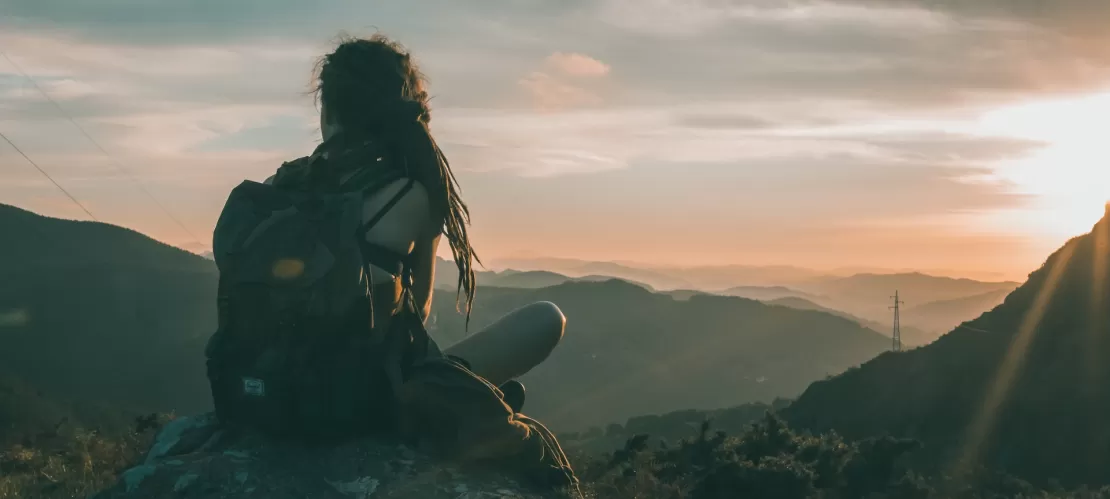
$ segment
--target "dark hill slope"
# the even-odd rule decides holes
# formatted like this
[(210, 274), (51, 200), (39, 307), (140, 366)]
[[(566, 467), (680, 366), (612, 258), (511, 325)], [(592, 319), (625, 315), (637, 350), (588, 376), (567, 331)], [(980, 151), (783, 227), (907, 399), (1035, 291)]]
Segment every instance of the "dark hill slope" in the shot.
[(19, 271), (42, 265), (53, 267), (123, 266), (129, 268), (153, 268), (182, 271), (209, 272), (214, 270), (213, 263), (195, 254), (159, 242), (132, 230), (96, 222), (73, 221), (46, 217), (11, 206), (0, 204), (0, 230), (5, 236), (0, 244), (0, 272)]
[[(892, 315), (888, 307), (896, 290), (909, 308), (936, 301), (957, 299), (1002, 290), (1007, 293), (1015, 289), (1019, 283), (1007, 282), (983, 282), (972, 280), (933, 276), (917, 273), (899, 274), (859, 274), (847, 277), (819, 281), (799, 289), (825, 297), (819, 303), (839, 310), (843, 310), (857, 316), (886, 323)], [(918, 326), (910, 322), (903, 315), (903, 324)], [(977, 313), (963, 319), (976, 318)], [(989, 306), (977, 312), (986, 311)]]
[(203, 375), (202, 346), (214, 328), (217, 274), (214, 262), (156, 241), (131, 230), (100, 223), (68, 221), (44, 217), (9, 206), (0, 206), (0, 231), (6, 235), (0, 247), (0, 333), (0, 375), (10, 374), (27, 380), (40, 389), (67, 398), (103, 400), (148, 409), (190, 411), (208, 407), (207, 385)]
[[(617, 280), (592, 283), (577, 282), (533, 291), (489, 289), (479, 291), (471, 327), (476, 330), (515, 308), (541, 299), (559, 304), (568, 318), (566, 338), (548, 361), (524, 378), (530, 394), (529, 411), (563, 429), (582, 429), (645, 414), (659, 414), (685, 408), (712, 409), (797, 395), (812, 381), (845, 371), (890, 347), (888, 339), (852, 321), (824, 313), (772, 306), (741, 298), (700, 295), (681, 301)], [(440, 337), (458, 337), (463, 320), (453, 311), (453, 300), (441, 300), (435, 304)]]
[(950, 471), (964, 468), (956, 463), (983, 463), (1044, 484), (1051, 477), (1065, 484), (1110, 484), (1110, 341), (1110, 210), (1090, 234), (1070, 240), (999, 306), (925, 347), (899, 354), (889, 353), (831, 380), (814, 383), (783, 415), (795, 425), (813, 430), (835, 430), (851, 438), (881, 434), (918, 438), (926, 445), (920, 456), (932, 470)]

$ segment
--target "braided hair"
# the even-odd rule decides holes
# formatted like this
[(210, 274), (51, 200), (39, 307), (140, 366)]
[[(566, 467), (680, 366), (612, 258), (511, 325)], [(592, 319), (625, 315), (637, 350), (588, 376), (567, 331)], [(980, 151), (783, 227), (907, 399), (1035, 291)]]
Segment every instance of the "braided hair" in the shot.
[[(426, 79), (405, 47), (381, 34), (368, 38), (343, 38), (333, 52), (322, 57), (317, 64), (315, 92), (318, 103), (326, 108), (327, 119), (345, 133), (370, 136), (381, 139), (393, 157), (407, 162), (412, 175), (428, 190), (433, 211), (443, 222), (443, 232), (449, 243), (458, 272), (457, 293), (466, 295), (465, 310), (468, 324), (476, 287), (476, 280), (473, 262), (481, 263), (470, 242), (467, 230), (470, 220), (468, 208), (459, 195), (460, 190), (446, 157), (429, 131), (430, 111), (425, 85)], [(460, 306), (457, 295), (456, 310)]]

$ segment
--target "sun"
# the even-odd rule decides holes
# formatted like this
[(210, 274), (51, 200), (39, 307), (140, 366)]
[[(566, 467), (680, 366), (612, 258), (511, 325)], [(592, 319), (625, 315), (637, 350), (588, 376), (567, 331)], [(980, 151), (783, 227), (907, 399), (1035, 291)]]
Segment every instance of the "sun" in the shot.
[(1037, 102), (999, 109), (984, 116), (980, 124), (988, 133), (1040, 142), (1045, 145), (1023, 158), (1003, 162), (996, 171), (998, 177), (1014, 185), (1018, 193), (1032, 196), (1029, 209), (1034, 212), (1030, 222), (1045, 232), (1070, 236), (1087, 232), (1103, 216), (1110, 197), (1110, 92), (1067, 99)]

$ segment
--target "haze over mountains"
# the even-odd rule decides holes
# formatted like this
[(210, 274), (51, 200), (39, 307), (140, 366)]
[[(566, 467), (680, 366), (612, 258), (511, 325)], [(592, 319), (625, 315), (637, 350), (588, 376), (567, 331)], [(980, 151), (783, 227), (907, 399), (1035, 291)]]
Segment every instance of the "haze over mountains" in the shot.
[[(999, 304), (1007, 294), (1017, 288), (1018, 283), (1010, 281), (986, 282), (969, 279), (929, 275), (919, 272), (889, 273), (831, 274), (790, 266), (713, 266), (682, 268), (637, 267), (635, 263), (597, 262), (556, 258), (498, 260), (497, 266), (512, 265), (500, 273), (488, 272), (478, 277), (494, 285), (512, 287), (540, 287), (531, 285), (519, 285), (501, 274), (526, 274), (515, 279), (524, 284), (532, 271), (548, 276), (546, 283), (581, 276), (602, 274), (623, 279), (685, 299), (699, 293), (735, 296), (770, 302), (791, 298), (805, 300), (808, 304), (796, 301), (778, 303), (800, 309), (821, 310), (852, 319), (865, 326), (889, 335), (892, 327), (893, 294), (897, 291), (905, 303), (902, 316), (903, 338), (907, 345), (926, 345), (957, 325), (972, 319)], [(458, 273), (449, 265), (441, 270), (449, 274), (442, 279), (437, 274), (437, 283), (452, 287)], [(546, 270), (517, 270), (544, 266)], [(557, 271), (559, 277), (549, 275)]]
[(950, 331), (961, 323), (978, 317), (983, 311), (990, 310), (1002, 303), (1012, 290), (1007, 287), (977, 295), (947, 300), (940, 300), (906, 308), (903, 314), (903, 320), (907, 323), (916, 325), (933, 333)]
[(894, 269), (851, 267), (844, 267), (827, 270), (820, 270), (788, 265), (698, 265), (672, 266), (635, 262), (612, 261), (599, 261), (539, 256), (500, 258), (486, 262), (490, 269), (545, 270), (576, 276), (596, 273), (640, 280), (662, 290), (688, 289), (721, 290), (738, 286), (779, 286), (796, 287), (809, 283), (864, 274), (877, 275), (896, 275), (919, 274), (956, 280), (963, 279), (998, 282), (1003, 282), (998, 273), (970, 271), (910, 269)]
[[(769, 304), (783, 306), (803, 310), (811, 310), (820, 311), (846, 318), (873, 330), (881, 332), (885, 335), (892, 336), (893, 325), (891, 324), (861, 318), (845, 312), (822, 306), (803, 298), (791, 297), (785, 297), (766, 302)], [(927, 332), (913, 326), (902, 324), (900, 337), (903, 345), (909, 347), (914, 347), (927, 344), (939, 337), (940, 333)]]
[[(533, 289), (557, 285), (569, 282), (593, 282), (617, 279), (617, 277), (602, 275), (586, 275), (573, 277), (546, 270), (530, 270), (522, 271), (510, 269), (499, 271), (480, 270), (476, 271), (479, 285), (484, 286), (529, 289)], [(435, 288), (440, 289), (453, 290), (457, 288), (458, 272), (454, 262), (437, 257), (435, 281)], [(628, 279), (620, 279), (626, 282), (642, 287), (648, 290), (653, 290), (652, 286)]]

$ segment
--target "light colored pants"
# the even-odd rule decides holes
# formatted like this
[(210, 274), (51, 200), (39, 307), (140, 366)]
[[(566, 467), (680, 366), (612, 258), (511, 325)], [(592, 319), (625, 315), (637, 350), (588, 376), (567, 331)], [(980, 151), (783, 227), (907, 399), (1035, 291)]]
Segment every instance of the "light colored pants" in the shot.
[(538, 302), (520, 308), (504, 316), (489, 326), (446, 349), (444, 353), (462, 358), (468, 362), (472, 371), (497, 386), (525, 374), (547, 358), (564, 335), (566, 318), (555, 304), (548, 302)]

